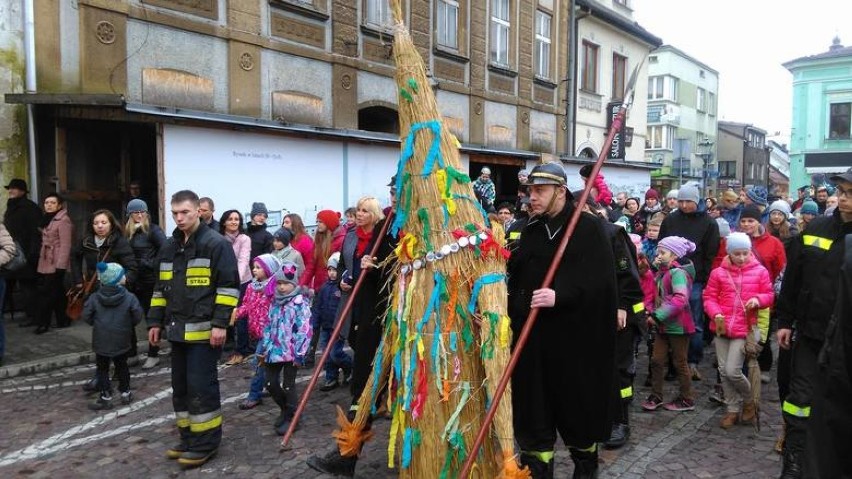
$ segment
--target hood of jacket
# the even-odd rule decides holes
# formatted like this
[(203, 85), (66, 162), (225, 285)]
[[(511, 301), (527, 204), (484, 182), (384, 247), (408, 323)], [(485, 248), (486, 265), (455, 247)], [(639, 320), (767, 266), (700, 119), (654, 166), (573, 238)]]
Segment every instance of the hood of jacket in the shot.
[(95, 293), (95, 298), (103, 307), (115, 307), (123, 302), (128, 293), (126, 289), (122, 286), (110, 285), (102, 285)]

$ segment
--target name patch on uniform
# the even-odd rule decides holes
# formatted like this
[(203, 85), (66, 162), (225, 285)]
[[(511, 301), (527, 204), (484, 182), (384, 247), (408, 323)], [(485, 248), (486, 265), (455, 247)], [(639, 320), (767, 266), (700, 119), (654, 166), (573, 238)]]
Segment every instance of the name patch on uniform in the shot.
[(624, 257), (621, 257), (618, 262), (618, 267), (620, 271), (624, 271), (628, 270), (629, 266), (628, 259)]
[(201, 286), (210, 286), (210, 277), (186, 277), (186, 286), (194, 286), (196, 287)]

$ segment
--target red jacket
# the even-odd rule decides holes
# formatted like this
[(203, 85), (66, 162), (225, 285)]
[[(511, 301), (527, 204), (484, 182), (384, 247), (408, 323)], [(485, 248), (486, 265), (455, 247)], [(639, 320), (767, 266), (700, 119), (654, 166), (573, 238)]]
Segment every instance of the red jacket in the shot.
[(786, 265), (786, 253), (782, 242), (761, 227), (763, 231), (761, 236), (751, 238), (753, 255), (769, 272), (770, 278), (773, 283), (779, 276)]
[[(720, 267), (714, 269), (711, 273), (703, 293), (703, 303), (705, 312), (712, 320), (717, 315), (724, 315), (725, 321), (726, 337), (734, 339), (745, 338), (753, 325), (757, 324), (757, 309), (772, 307), (774, 300), (774, 293), (769, 272), (752, 255), (742, 267), (731, 264), (729, 257), (724, 259)], [(757, 298), (760, 307), (746, 311), (744, 305), (752, 298)]]

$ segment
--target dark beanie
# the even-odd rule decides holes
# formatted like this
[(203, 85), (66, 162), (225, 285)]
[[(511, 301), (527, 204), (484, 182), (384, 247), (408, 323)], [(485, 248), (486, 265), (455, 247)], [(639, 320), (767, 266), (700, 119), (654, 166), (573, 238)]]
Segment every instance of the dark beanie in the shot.
[(287, 229), (282, 227), (277, 230), (273, 235), (274, 239), (279, 241), (284, 244), (285, 247), (289, 245), (292, 239), (293, 235), (291, 231)]
[(756, 204), (752, 204), (746, 206), (742, 211), (741, 216), (740, 214), (740, 219), (746, 218), (750, 218), (754, 219), (760, 223), (762, 214), (762, 213)]

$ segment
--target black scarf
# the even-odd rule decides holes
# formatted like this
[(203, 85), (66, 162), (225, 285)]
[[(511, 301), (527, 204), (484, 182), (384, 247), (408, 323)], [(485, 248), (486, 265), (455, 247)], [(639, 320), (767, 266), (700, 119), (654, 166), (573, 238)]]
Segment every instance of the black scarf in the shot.
[(42, 215), (40, 227), (43, 229), (46, 228), (58, 213), (60, 211), (55, 211), (57, 212), (49, 213), (45, 213)]

